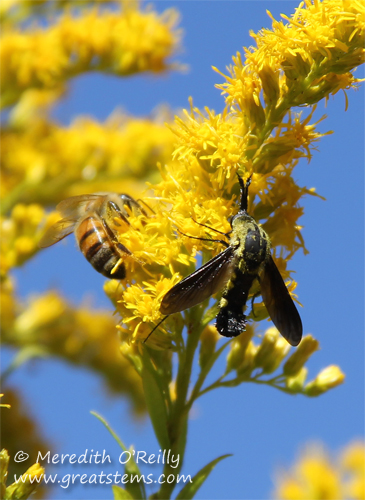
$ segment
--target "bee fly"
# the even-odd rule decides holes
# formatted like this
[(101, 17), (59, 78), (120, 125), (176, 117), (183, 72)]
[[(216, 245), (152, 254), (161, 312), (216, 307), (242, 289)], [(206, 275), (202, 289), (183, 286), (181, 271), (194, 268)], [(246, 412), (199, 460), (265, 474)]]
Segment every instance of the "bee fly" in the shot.
[(231, 222), (232, 230), (224, 236), (231, 235), (229, 243), (222, 240), (215, 240), (225, 245), (226, 249), (190, 275), (178, 283), (164, 296), (160, 308), (160, 312), (167, 316), (195, 306), (223, 288), (223, 291), (215, 326), (220, 334), (227, 337), (235, 337), (244, 331), (247, 321), (244, 312), (250, 289), (256, 278), (260, 284), (262, 297), (268, 312), (274, 324), (285, 339), (293, 346), (297, 346), (302, 339), (302, 324), (301, 319), (279, 271), (271, 255), (271, 243), (269, 237), (265, 231), (247, 212), (248, 190), (251, 178), (245, 183), (237, 173), (241, 191), (240, 210), (233, 218)]

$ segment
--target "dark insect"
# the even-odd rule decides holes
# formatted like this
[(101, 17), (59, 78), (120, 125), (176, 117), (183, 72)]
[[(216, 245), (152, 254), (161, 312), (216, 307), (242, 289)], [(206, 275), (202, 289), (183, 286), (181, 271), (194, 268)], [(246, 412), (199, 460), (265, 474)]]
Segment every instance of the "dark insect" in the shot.
[(56, 208), (63, 217), (46, 231), (39, 244), (41, 248), (49, 247), (74, 232), (76, 240), (81, 251), (95, 269), (107, 278), (123, 279), (127, 276), (123, 260), (126, 255), (133, 255), (126, 247), (118, 241), (116, 234), (116, 226), (121, 225), (116, 221), (122, 220), (129, 225), (127, 208), (137, 215), (146, 213), (137, 201), (127, 194), (107, 193), (96, 193), (70, 197), (60, 202)]
[(256, 278), (260, 284), (262, 297), (268, 312), (274, 324), (285, 339), (293, 346), (297, 346), (302, 339), (302, 324), (301, 319), (279, 271), (271, 255), (271, 245), (269, 237), (262, 227), (247, 213), (248, 188), (250, 184), (251, 178), (245, 183), (237, 173), (241, 190), (240, 210), (233, 218), (231, 223), (232, 231), (224, 236), (230, 235), (230, 243), (219, 239), (226, 249), (190, 275), (178, 283), (164, 296), (160, 308), (161, 313), (168, 315), (185, 310), (198, 304), (217, 292), (224, 288), (215, 325), (220, 334), (227, 337), (235, 337), (244, 331), (247, 321), (244, 312), (250, 289)]

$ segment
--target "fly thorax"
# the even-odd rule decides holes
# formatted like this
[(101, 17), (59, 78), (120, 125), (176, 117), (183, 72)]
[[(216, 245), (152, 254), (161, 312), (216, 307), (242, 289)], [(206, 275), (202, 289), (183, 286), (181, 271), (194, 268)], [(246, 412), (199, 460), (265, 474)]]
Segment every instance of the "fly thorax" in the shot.
[(261, 266), (267, 259), (270, 253), (270, 240), (267, 234), (261, 226), (257, 224), (255, 220), (244, 212), (235, 217), (232, 222), (232, 237), (230, 243), (231, 245), (236, 247), (236, 254), (238, 258), (238, 268), (244, 273), (257, 274), (259, 271)]

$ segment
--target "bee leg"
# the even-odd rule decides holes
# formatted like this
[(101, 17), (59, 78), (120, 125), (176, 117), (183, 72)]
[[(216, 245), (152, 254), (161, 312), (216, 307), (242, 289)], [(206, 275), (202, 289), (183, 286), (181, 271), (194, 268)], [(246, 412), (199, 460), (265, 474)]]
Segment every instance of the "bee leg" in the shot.
[(112, 201), (108, 201), (107, 204), (108, 208), (110, 212), (116, 212), (117, 216), (123, 220), (127, 225), (131, 225), (130, 224), (128, 220), (124, 214), (122, 212), (120, 208), (116, 203)]
[(123, 245), (117, 241), (115, 234), (108, 225), (106, 221), (102, 218), (101, 221), (105, 230), (105, 231), (113, 245), (117, 250), (120, 255), (120, 257), (123, 257), (123, 254), (132, 255), (132, 253)]
[[(137, 203), (143, 203), (154, 215), (155, 213), (155, 211), (144, 201), (145, 200), (139, 199), (135, 201), (139, 202)], [(147, 217), (147, 213), (146, 212), (143, 208), (139, 206), (138, 208), (141, 212), (143, 215)]]

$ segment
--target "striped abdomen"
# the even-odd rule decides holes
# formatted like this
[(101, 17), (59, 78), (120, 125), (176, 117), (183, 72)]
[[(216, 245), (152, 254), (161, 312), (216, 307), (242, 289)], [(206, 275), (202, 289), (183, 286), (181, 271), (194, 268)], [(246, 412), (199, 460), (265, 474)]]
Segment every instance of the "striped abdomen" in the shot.
[(104, 226), (100, 220), (93, 216), (89, 216), (82, 221), (75, 230), (75, 235), (81, 251), (94, 268), (100, 273), (108, 278), (121, 279), (125, 278), (126, 275), (124, 263), (119, 266), (115, 273), (110, 274), (112, 270), (119, 260), (119, 256), (116, 252), (111, 241), (107, 235)]

